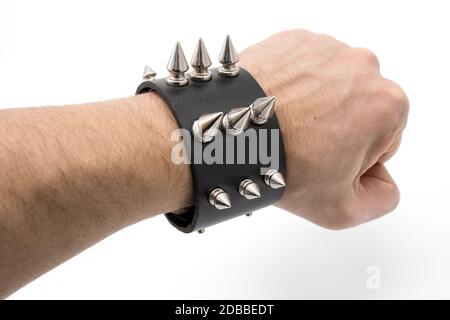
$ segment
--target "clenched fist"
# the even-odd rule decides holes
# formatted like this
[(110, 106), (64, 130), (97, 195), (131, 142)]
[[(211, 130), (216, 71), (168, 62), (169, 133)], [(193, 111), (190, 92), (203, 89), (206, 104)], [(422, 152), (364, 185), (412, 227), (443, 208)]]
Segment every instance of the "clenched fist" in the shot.
[(278, 97), (276, 111), (285, 143), (287, 164), (287, 188), (278, 206), (327, 228), (340, 229), (354, 226), (381, 216), (393, 210), (399, 202), (399, 190), (383, 164), (393, 156), (400, 144), (402, 132), (406, 125), (409, 107), (406, 95), (398, 85), (380, 75), (378, 58), (368, 49), (353, 48), (331, 37), (302, 30), (293, 30), (279, 33), (245, 50), (241, 55), (241, 65), (252, 73), (268, 94)]

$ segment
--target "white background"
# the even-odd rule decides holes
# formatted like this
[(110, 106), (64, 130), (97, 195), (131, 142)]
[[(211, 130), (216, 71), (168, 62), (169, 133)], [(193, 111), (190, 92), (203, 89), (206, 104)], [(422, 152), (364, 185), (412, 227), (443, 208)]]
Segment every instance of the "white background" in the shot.
[[(207, 229), (206, 233), (185, 235), (172, 228), (162, 215), (132, 226), (112, 236), (41, 277), (11, 296), (12, 299), (83, 298), (405, 298), (450, 298), (450, 208), (449, 167), (450, 107), (449, 103), (450, 11), (447, 1), (232, 1), (84, 1), (0, 1), (0, 107), (54, 105), (92, 101), (132, 95), (140, 79), (144, 64), (149, 64), (163, 76), (168, 57), (175, 41), (180, 39), (189, 58), (199, 35), (203, 37), (212, 57), (217, 57), (225, 34), (230, 33), (237, 48), (242, 49), (280, 30), (298, 27), (332, 35), (347, 43), (372, 49), (381, 60), (383, 74), (401, 84), (409, 96), (411, 105), (409, 122), (400, 152), (387, 164), (402, 192), (402, 203), (393, 213), (374, 222), (346, 231), (328, 231), (281, 210), (271, 207), (257, 212), (250, 218), (244, 217)], [(381, 286), (378, 291), (367, 288), (367, 268), (373, 264), (381, 269)]]

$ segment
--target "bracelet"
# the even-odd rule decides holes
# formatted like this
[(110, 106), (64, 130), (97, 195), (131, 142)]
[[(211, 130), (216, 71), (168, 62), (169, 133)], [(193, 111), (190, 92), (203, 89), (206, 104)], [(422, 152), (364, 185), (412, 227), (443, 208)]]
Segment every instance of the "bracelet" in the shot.
[[(165, 213), (172, 226), (186, 233), (194, 231), (204, 232), (205, 228), (244, 214), (249, 215), (255, 210), (273, 204), (281, 198), (285, 184), (285, 163), (283, 142), (277, 119), (274, 110), (276, 98), (267, 96), (251, 74), (237, 65), (238, 55), (228, 35), (219, 56), (220, 68), (210, 69), (211, 62), (203, 41), (199, 40), (191, 61), (192, 71), (186, 75), (189, 67), (179, 41), (175, 46), (168, 64), (169, 76), (165, 78), (155, 79), (156, 73), (149, 67), (145, 67), (143, 81), (137, 89), (136, 94), (152, 91), (160, 95), (171, 109), (179, 125), (177, 138), (182, 140), (182, 149), (177, 152), (172, 151), (172, 161), (190, 163), (194, 185), (194, 205), (179, 212)], [(180, 157), (174, 160), (174, 154)]]

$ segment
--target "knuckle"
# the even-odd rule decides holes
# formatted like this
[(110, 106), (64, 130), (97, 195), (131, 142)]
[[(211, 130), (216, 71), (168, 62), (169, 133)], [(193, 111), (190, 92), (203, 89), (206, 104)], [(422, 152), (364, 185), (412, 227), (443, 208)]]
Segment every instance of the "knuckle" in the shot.
[(390, 92), (392, 103), (396, 105), (404, 114), (409, 108), (409, 103), (408, 98), (406, 94), (401, 87), (395, 84), (391, 87)]
[(353, 48), (353, 55), (357, 60), (370, 65), (375, 65), (378, 69), (379, 65), (379, 61), (378, 58), (374, 52), (366, 48)]
[(322, 40), (327, 41), (327, 40), (329, 41), (336, 42), (337, 40), (336, 38), (330, 35), (321, 33), (315, 33), (316, 37)]
[(388, 79), (383, 86), (381, 90), (380, 95), (382, 99), (385, 111), (384, 114), (390, 118), (393, 118), (396, 122), (400, 122), (402, 123), (406, 121), (409, 111), (409, 102), (406, 94), (400, 86), (393, 82)]

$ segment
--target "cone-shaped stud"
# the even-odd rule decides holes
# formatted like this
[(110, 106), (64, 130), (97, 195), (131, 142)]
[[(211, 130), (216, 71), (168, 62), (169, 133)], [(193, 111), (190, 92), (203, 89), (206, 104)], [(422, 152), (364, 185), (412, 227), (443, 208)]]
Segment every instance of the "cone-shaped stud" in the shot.
[(212, 76), (211, 72), (208, 69), (212, 64), (208, 53), (205, 45), (202, 39), (200, 38), (195, 49), (193, 56), (191, 60), (191, 65), (193, 68), (190, 78), (195, 81), (207, 81), (211, 80)]
[(264, 180), (267, 185), (274, 189), (276, 189), (285, 187), (285, 181), (283, 175), (276, 170), (273, 169), (269, 169), (264, 176)]
[(220, 132), (220, 128), (223, 116), (223, 111), (214, 113), (202, 115), (199, 119), (194, 122), (192, 129), (195, 138), (199, 141), (205, 143), (209, 142)]
[(254, 101), (251, 106), (252, 110), (250, 117), (252, 123), (257, 125), (261, 125), (265, 123), (269, 118), (273, 116), (275, 107), (276, 97), (274, 96), (265, 97), (259, 98)]
[(239, 186), (239, 191), (242, 196), (249, 200), (256, 199), (261, 197), (259, 186), (256, 183), (249, 179), (242, 180)]
[(221, 51), (219, 57), (219, 61), (222, 66), (218, 70), (219, 74), (225, 77), (236, 77), (239, 73), (239, 67), (236, 65), (239, 60), (238, 54), (233, 44), (229, 35), (227, 35)]
[(245, 107), (241, 108), (235, 108), (233, 109), (223, 117), (222, 123), (222, 127), (226, 130), (227, 133), (233, 135), (237, 135), (241, 133), (249, 127), (250, 121), (251, 107)]
[(174, 86), (184, 86), (188, 84), (188, 80), (185, 75), (189, 68), (187, 61), (180, 43), (177, 42), (172, 52), (168, 63), (167, 68), (170, 74), (166, 80), (167, 84)]
[(148, 66), (146, 65), (144, 69), (143, 76), (143, 80), (148, 81), (154, 80), (157, 74), (155, 71)]
[(231, 201), (229, 196), (226, 192), (219, 188), (216, 188), (211, 191), (209, 195), (208, 199), (211, 205), (215, 207), (216, 209), (221, 210), (227, 209), (231, 207)]

